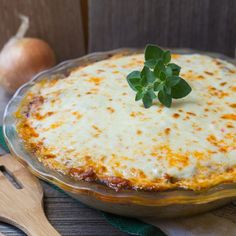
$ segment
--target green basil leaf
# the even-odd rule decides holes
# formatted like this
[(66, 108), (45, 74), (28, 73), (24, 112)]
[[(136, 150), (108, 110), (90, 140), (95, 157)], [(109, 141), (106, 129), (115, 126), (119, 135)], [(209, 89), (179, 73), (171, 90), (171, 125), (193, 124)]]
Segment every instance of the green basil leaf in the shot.
[(143, 91), (143, 87), (140, 85), (136, 85), (134, 86), (136, 90), (134, 91), (140, 92), (138, 91)]
[(156, 59), (155, 60), (162, 58), (163, 52), (164, 51), (160, 48), (154, 45), (150, 44), (146, 46), (145, 51), (145, 61), (152, 59)]
[(149, 68), (146, 66), (144, 66), (142, 70), (140, 75), (142, 76), (140, 77), (147, 77), (147, 75)]
[(144, 76), (143, 78), (142, 76), (141, 82), (141, 86), (146, 87), (148, 85), (148, 81), (146, 76)]
[(128, 83), (131, 88), (135, 91), (139, 90), (137, 88), (137, 86), (141, 86), (141, 79), (139, 78), (134, 78), (130, 77), (132, 78), (127, 78)]
[(156, 79), (155, 75), (154, 75), (153, 71), (152, 71), (146, 66), (144, 66), (142, 71), (141, 72), (141, 76), (142, 78), (145, 77), (148, 83), (153, 83)]
[(172, 87), (178, 84), (179, 83), (181, 78), (178, 76), (170, 76), (172, 77), (167, 77), (167, 86)]
[(167, 65), (167, 68), (171, 68), (172, 72), (172, 74), (178, 76), (180, 72), (181, 68), (181, 67), (173, 63), (171, 63)]
[(141, 85), (141, 75), (140, 71), (135, 71), (131, 72), (129, 75), (128, 73), (127, 80), (127, 81), (130, 87), (135, 91), (137, 91), (136, 87), (137, 85)]
[(144, 65), (152, 69), (154, 69), (155, 66), (157, 61), (156, 59), (151, 59), (146, 61), (145, 60)]
[(160, 92), (159, 90), (158, 97), (159, 101), (165, 106), (167, 107), (171, 107), (172, 102), (172, 98), (171, 95), (166, 93), (162, 90)]
[(127, 79), (134, 78), (141, 78), (141, 72), (139, 71), (134, 71), (132, 72), (127, 75)]
[(165, 72), (167, 77), (169, 77), (173, 75), (172, 69), (170, 67), (166, 67), (166, 68)]
[(160, 72), (165, 70), (165, 66), (162, 60), (158, 60), (154, 68), (154, 74), (157, 78), (158, 77), (160, 76)]
[(162, 70), (159, 75), (159, 77), (161, 81), (165, 81), (166, 79), (166, 75)]
[(178, 82), (175, 86), (172, 87), (172, 93), (171, 93), (173, 98), (177, 99), (182, 98), (188, 95), (192, 90), (188, 83), (184, 80), (185, 79), (180, 78), (179, 84)]
[(138, 91), (135, 97), (135, 101), (138, 101), (142, 99), (143, 97), (143, 92), (142, 91)]
[(164, 85), (164, 83), (160, 82), (158, 82), (158, 81), (154, 83), (154, 91), (159, 91), (163, 89)]
[(163, 87), (164, 92), (167, 94), (171, 95), (171, 87), (169, 87), (165, 84)]
[(144, 94), (144, 95), (142, 99), (143, 103), (145, 108), (148, 108), (152, 106), (152, 102), (153, 100), (149, 93), (148, 93)]
[(171, 59), (171, 55), (170, 51), (166, 51), (164, 52), (162, 58), (163, 56), (163, 60), (164, 64), (168, 64), (169, 63)]
[(150, 91), (149, 89), (147, 93), (149, 94), (152, 99), (155, 99), (157, 97), (153, 90), (154, 89), (150, 89)]

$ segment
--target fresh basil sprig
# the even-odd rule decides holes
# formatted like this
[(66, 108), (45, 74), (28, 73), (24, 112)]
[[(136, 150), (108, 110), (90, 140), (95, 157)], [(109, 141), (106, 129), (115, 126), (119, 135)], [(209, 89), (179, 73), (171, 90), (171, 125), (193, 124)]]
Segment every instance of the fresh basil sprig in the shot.
[(145, 108), (148, 108), (152, 106), (153, 100), (157, 98), (163, 105), (167, 107), (171, 107), (172, 99), (179, 99), (184, 97), (188, 95), (192, 90), (188, 83), (182, 78), (179, 75), (181, 67), (173, 63), (170, 63), (171, 59), (171, 55), (170, 51), (165, 51), (158, 47), (154, 45), (148, 44), (145, 49), (145, 62), (142, 71), (134, 71), (127, 75), (127, 79), (129, 86), (136, 92), (135, 101), (142, 100)]

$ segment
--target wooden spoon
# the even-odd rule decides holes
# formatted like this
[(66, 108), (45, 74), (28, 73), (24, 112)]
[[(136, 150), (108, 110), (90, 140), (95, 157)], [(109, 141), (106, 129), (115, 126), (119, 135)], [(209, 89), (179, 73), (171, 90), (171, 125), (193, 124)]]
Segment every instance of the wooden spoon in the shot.
[(43, 208), (43, 191), (41, 186), (39, 180), (35, 177), (21, 164), (14, 158), (9, 155), (0, 156), (0, 220), (14, 225), (24, 231), (27, 235), (34, 236), (56, 236), (60, 235), (52, 226), (48, 221), (45, 215)]

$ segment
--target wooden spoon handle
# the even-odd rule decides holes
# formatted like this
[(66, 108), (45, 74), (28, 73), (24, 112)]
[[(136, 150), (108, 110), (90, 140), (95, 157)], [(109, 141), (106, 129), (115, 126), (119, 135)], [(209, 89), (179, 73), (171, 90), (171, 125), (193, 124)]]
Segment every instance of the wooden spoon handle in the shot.
[[(18, 162), (13, 158), (6, 155), (1, 157), (0, 158), (0, 166), (2, 166), (0, 173), (0, 220), (4, 221), (8, 223), (12, 224), (21, 229), (29, 236), (58, 236), (60, 235), (52, 226), (48, 221), (44, 213), (43, 208), (43, 192), (42, 187), (39, 182), (23, 165)], [(22, 188), (16, 188), (12, 183), (6, 176), (7, 173), (13, 177), (18, 181), (18, 185)]]
[(34, 214), (31, 214), (22, 216), (22, 218), (18, 218), (16, 225), (16, 226), (20, 228), (29, 236), (49, 236), (47, 235), (54, 236), (61, 236), (49, 222), (46, 217), (42, 209), (40, 208), (35, 211), (34, 210)]

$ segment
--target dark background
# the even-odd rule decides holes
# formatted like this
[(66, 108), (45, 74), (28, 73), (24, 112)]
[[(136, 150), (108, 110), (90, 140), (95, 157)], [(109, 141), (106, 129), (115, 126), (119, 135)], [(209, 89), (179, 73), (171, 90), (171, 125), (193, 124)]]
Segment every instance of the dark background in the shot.
[(106, 50), (112, 48), (122, 47), (127, 46), (142, 47), (148, 42), (157, 43), (158, 45), (170, 47), (185, 47), (218, 52), (226, 54), (230, 56), (234, 56), (236, 41), (236, 0), (127, 0), (89, 0), (89, 51)]
[(29, 15), (31, 24), (27, 36), (42, 38), (49, 42), (55, 51), (59, 61), (80, 56), (88, 52), (106, 50), (122, 47), (144, 47), (146, 43), (150, 42), (155, 43), (161, 46), (172, 47), (184, 47), (219, 52), (233, 57), (235, 56), (236, 36), (236, 0), (87, 0), (0, 0), (0, 15), (1, 19), (0, 28), (0, 49), (8, 38), (15, 33), (20, 22), (17, 16), (19, 13)]

